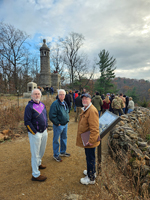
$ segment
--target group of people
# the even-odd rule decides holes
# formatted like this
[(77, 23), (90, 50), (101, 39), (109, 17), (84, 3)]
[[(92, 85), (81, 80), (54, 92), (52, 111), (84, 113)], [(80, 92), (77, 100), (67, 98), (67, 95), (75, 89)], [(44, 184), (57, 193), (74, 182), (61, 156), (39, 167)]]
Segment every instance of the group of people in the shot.
[(49, 96), (49, 94), (53, 95), (54, 91), (54, 90), (53, 86), (49, 87), (48, 86), (47, 84), (45, 89), (48, 96)]
[[(31, 181), (46, 181), (47, 177), (41, 174), (40, 170), (47, 168), (42, 163), (42, 158), (44, 154), (46, 146), (48, 134), (47, 131), (48, 124), (48, 120), (45, 105), (40, 101), (41, 97), (41, 91), (38, 89), (34, 89), (31, 94), (31, 99), (25, 109), (24, 120), (26, 126), (28, 131), (28, 135), (30, 143), (31, 156), (32, 176)], [(87, 93), (83, 93), (81, 96), (82, 101), (82, 105), (83, 105), (79, 123), (77, 133), (76, 145), (85, 149), (87, 168), (82, 173), (86, 176), (80, 179), (81, 183), (86, 185), (91, 184), (95, 184), (96, 171), (95, 168), (95, 148), (100, 144), (99, 137), (99, 116), (96, 108), (92, 105), (91, 100), (91, 96)], [(62, 162), (62, 156), (68, 157), (72, 156), (66, 152), (67, 148), (67, 131), (69, 119), (69, 108), (65, 100), (66, 92), (61, 88), (58, 92), (58, 98), (54, 101), (50, 107), (49, 114), (49, 118), (53, 124), (53, 156), (54, 160), (58, 162)], [(81, 134), (90, 130), (90, 134), (88, 142), (85, 144), (83, 144)], [(60, 138), (60, 143), (58, 142)]]
[(100, 117), (102, 111), (102, 114), (107, 110), (114, 113), (115, 114), (120, 116), (120, 115), (129, 113), (133, 111), (134, 109), (134, 103), (132, 99), (132, 97), (129, 97), (120, 93), (120, 95), (116, 94), (117, 95), (108, 93), (107, 92), (106, 97), (104, 94), (100, 96), (99, 92), (95, 92), (95, 94), (92, 99), (92, 103), (97, 109)]
[[(91, 99), (91, 95), (84, 90), (81, 94), (75, 91), (72, 95), (72, 99), (75, 98), (74, 104), (76, 107), (76, 113), (75, 122), (78, 118), (78, 126), (76, 144), (78, 146), (85, 149), (86, 161), (87, 169), (84, 170), (83, 173), (85, 177), (80, 179), (81, 183), (86, 185), (91, 184), (95, 184), (96, 173), (95, 166), (95, 148), (100, 145), (99, 136), (99, 119), (101, 112), (103, 113), (107, 110), (113, 111), (116, 114), (121, 114), (126, 111), (124, 108), (128, 107), (128, 112), (131, 112), (134, 108), (134, 103), (130, 97), (127, 106), (127, 97), (125, 98), (122, 94), (118, 95), (110, 95), (108, 94), (104, 97), (97, 92)], [(31, 156), (32, 176), (32, 181), (44, 181), (48, 178), (41, 174), (40, 170), (47, 168), (42, 163), (42, 158), (44, 154), (46, 146), (48, 134), (47, 132), (48, 122), (47, 114), (45, 106), (40, 100), (41, 98), (41, 91), (38, 89), (34, 89), (31, 94), (31, 99), (25, 109), (24, 117), (24, 121), (28, 131), (28, 135), (30, 143)], [(67, 133), (69, 118), (69, 114), (71, 107), (67, 102), (67, 95), (71, 96), (70, 94), (66, 94), (66, 90), (60, 89), (57, 96), (56, 100), (51, 104), (49, 112), (49, 119), (53, 124), (53, 156), (54, 160), (58, 162), (62, 162), (62, 156), (68, 157), (72, 156), (67, 151)], [(83, 142), (82, 134), (89, 132), (89, 137), (86, 143)]]

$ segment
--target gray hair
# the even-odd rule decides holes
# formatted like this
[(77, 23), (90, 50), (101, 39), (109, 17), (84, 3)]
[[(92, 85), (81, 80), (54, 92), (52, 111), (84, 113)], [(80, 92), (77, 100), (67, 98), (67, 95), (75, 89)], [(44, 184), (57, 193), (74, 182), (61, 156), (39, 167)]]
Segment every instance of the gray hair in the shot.
[(58, 92), (58, 96), (60, 92), (63, 91), (65, 94), (66, 96), (66, 91), (63, 89), (59, 89)]
[(34, 89), (33, 89), (31, 93), (31, 98), (35, 90), (38, 90), (40, 93), (42, 97), (42, 94), (40, 90), (41, 89), (36, 88)]

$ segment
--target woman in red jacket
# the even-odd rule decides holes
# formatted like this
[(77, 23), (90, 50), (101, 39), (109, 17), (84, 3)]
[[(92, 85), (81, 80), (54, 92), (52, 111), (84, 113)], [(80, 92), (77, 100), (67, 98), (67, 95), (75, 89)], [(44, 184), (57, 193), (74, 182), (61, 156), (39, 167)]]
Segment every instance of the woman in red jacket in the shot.
[(102, 109), (103, 107), (102, 113), (103, 113), (107, 110), (109, 110), (110, 102), (109, 97), (107, 95), (103, 101)]

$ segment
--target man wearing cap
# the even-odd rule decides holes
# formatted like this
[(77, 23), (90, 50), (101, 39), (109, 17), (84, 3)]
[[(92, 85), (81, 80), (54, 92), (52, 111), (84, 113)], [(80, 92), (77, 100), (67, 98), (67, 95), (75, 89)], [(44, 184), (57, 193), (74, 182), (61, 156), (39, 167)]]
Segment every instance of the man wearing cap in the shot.
[[(95, 148), (101, 143), (98, 141), (99, 135), (99, 115), (97, 109), (92, 105), (91, 100), (91, 96), (87, 93), (83, 94), (82, 93), (81, 99), (82, 97), (82, 103), (84, 107), (82, 108), (82, 112), (80, 115), (80, 119), (79, 121), (77, 134), (76, 145), (80, 147), (85, 149), (86, 160), (87, 166), (87, 170), (84, 170), (83, 173), (85, 176), (85, 177), (80, 179), (80, 181), (81, 183), (86, 185), (91, 184), (95, 184), (96, 171), (95, 168)], [(87, 132), (90, 131), (90, 135), (89, 140), (85, 145), (84, 147), (81, 136), (82, 132), (83, 133)]]

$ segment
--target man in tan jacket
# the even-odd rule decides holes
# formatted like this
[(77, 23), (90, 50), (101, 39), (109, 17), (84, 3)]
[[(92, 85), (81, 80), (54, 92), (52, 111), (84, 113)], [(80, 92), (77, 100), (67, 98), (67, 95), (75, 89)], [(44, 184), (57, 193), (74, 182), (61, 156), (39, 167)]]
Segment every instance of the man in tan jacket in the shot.
[[(79, 120), (77, 136), (76, 145), (80, 147), (85, 148), (85, 152), (87, 165), (87, 170), (85, 170), (83, 171), (84, 175), (87, 175), (85, 177), (80, 179), (80, 181), (81, 183), (86, 185), (91, 184), (95, 184), (95, 178), (96, 174), (95, 165), (95, 148), (101, 143), (98, 141), (99, 135), (99, 117), (97, 109), (92, 105), (91, 100), (91, 96), (87, 93), (83, 94), (82, 93), (81, 99), (82, 97), (82, 103), (84, 107), (82, 108), (82, 112), (80, 115), (80, 120)], [(89, 140), (84, 146), (82, 141), (81, 134), (86, 132), (89, 131), (90, 131), (90, 135)]]

